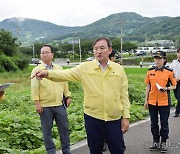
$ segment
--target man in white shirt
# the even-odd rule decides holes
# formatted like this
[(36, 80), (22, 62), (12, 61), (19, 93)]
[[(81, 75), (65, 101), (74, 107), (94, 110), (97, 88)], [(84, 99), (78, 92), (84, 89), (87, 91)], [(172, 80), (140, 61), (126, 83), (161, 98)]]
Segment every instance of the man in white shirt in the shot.
[(178, 49), (177, 50), (177, 58), (178, 58), (177, 60), (173, 60), (171, 65), (170, 66), (173, 70), (175, 74), (175, 76), (177, 83), (175, 91), (174, 89), (174, 94), (177, 100), (177, 104), (175, 113), (174, 117), (179, 117), (180, 111), (180, 48)]

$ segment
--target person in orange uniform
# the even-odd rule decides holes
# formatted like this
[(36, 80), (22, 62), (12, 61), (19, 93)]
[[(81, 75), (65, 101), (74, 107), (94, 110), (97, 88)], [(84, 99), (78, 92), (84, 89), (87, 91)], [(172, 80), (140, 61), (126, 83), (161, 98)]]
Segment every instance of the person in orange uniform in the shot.
[[(150, 145), (150, 151), (156, 150), (160, 148), (162, 153), (168, 152), (167, 151), (167, 146), (166, 142), (168, 138), (169, 133), (169, 129), (168, 120), (170, 112), (170, 90), (172, 90), (176, 88), (176, 79), (175, 79), (173, 70), (165, 66), (166, 62), (167, 62), (166, 57), (166, 53), (162, 51), (157, 51), (154, 56), (154, 61), (156, 65), (148, 70), (147, 73), (145, 80), (146, 86), (146, 94), (144, 106), (147, 110), (149, 107), (149, 111), (151, 123), (151, 132), (153, 136), (153, 143), (151, 147)], [(160, 122), (161, 128), (158, 127), (160, 127), (158, 123), (158, 113), (160, 116)]]

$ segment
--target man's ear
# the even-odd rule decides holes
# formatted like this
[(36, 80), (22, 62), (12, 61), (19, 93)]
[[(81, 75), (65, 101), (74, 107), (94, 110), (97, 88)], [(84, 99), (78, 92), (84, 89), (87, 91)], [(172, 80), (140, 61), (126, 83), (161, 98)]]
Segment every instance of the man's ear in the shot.
[(110, 55), (112, 51), (112, 47), (110, 47), (109, 49), (109, 53)]

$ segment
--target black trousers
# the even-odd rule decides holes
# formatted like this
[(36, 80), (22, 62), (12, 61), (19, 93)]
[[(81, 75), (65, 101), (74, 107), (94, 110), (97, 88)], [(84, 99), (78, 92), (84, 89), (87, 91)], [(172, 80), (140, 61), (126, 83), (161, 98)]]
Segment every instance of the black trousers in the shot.
[[(168, 122), (170, 111), (170, 106), (158, 106), (150, 105), (149, 103), (149, 111), (151, 123), (151, 132), (153, 136), (153, 138), (155, 141), (159, 141), (160, 137), (162, 142), (166, 142), (167, 138), (168, 140), (169, 130), (169, 126)], [(160, 127), (158, 122), (159, 120), (159, 115), (160, 117)]]
[(180, 114), (180, 81), (179, 81), (176, 86), (176, 89), (174, 91), (175, 98), (177, 99), (176, 111), (175, 112), (176, 114)]
[(108, 147), (111, 154), (124, 154), (125, 146), (123, 135), (121, 129), (121, 120), (107, 121), (100, 120), (92, 117), (84, 113), (85, 125), (87, 136), (88, 145), (90, 152), (90, 154), (102, 154), (102, 150), (105, 137), (107, 140)]

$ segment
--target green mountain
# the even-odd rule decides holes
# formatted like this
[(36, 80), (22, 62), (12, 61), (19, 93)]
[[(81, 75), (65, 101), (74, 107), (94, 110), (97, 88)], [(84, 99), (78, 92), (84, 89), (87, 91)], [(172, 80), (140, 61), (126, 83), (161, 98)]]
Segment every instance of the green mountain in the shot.
[(144, 17), (138, 14), (129, 12), (127, 12), (123, 13), (113, 14), (105, 18), (99, 20), (89, 25), (80, 28), (76, 30), (72, 33), (59, 36), (58, 36), (53, 39), (61, 39), (74, 36), (75, 37), (79, 37), (83, 39), (91, 39), (96, 38), (100, 36), (104, 36), (112, 38), (117, 37), (123, 36), (123, 39), (128, 40), (144, 41), (145, 39), (149, 40), (156, 39), (173, 39), (171, 40), (177, 39), (180, 35), (180, 17), (156, 17), (152, 18)]
[(36, 41), (54, 36), (61, 35), (72, 32), (72, 31), (77, 29), (79, 27), (71, 27), (61, 26), (48, 22), (32, 19), (25, 18), (21, 18), (13, 17), (15, 18), (6, 19), (1, 22), (0, 23), (0, 28), (2, 28), (11, 32), (12, 32), (13, 36), (19, 38), (20, 42), (27, 42), (27, 43), (31, 42)]
[(93, 39), (102, 36), (111, 37), (109, 38), (119, 37), (122, 35), (124, 40), (133, 40), (140, 41), (156, 39), (167, 39), (176, 40), (180, 35), (180, 17), (155, 17), (151, 18), (142, 16), (136, 13), (130, 12), (121, 13), (113, 14), (105, 18), (103, 18), (95, 22), (85, 26), (79, 27), (72, 27), (60, 26), (47, 22), (32, 19), (20, 18), (15, 18), (7, 19), (1, 22), (0, 23), (0, 27), (13, 32), (14, 36), (18, 36), (20, 39), (20, 41), (28, 41), (26, 42), (37, 40), (45, 41), (62, 40), (66, 40), (73, 37), (78, 37), (82, 39)]

